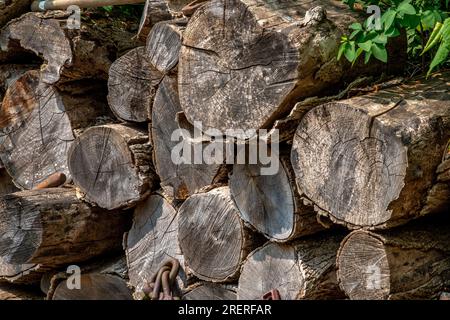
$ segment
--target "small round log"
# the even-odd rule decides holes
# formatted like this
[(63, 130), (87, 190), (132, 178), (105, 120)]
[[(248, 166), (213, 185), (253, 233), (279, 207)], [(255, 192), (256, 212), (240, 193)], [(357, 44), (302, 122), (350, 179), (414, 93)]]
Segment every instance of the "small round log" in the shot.
[(148, 140), (148, 132), (132, 126), (119, 124), (92, 127), (83, 132), (75, 141), (68, 152), (68, 164), (70, 173), (76, 186), (81, 190), (86, 200), (108, 210), (135, 205), (138, 201), (146, 197), (153, 187), (157, 180), (153, 170), (153, 166), (151, 162), (151, 152), (152, 148)]
[(234, 280), (239, 276), (240, 266), (247, 255), (256, 244), (255, 235), (247, 228), (239, 217), (238, 211), (230, 195), (229, 187), (220, 187), (205, 193), (195, 194), (188, 198), (179, 209), (178, 226), (180, 246), (187, 265), (194, 275), (203, 280), (214, 282), (225, 282)]
[(183, 296), (183, 300), (236, 300), (236, 292), (224, 285), (207, 283), (204, 283), (197, 286), (188, 292)]

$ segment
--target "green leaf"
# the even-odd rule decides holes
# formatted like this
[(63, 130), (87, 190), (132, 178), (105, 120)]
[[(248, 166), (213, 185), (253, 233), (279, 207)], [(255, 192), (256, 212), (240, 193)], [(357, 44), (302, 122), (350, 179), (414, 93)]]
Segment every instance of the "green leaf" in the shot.
[(342, 55), (346, 49), (346, 48), (348, 44), (347, 42), (343, 43), (342, 43), (339, 48), (337, 58), (338, 62), (341, 59)]
[(398, 8), (397, 6), (397, 11), (402, 12), (400, 13), (412, 15), (416, 14), (416, 9), (415, 11), (414, 5), (413, 7), (410, 3), (409, 4), (410, 0), (406, 0), (399, 4)]
[(360, 23), (356, 22), (352, 24), (349, 27), (350, 29), (355, 30), (362, 30), (362, 25)]
[(382, 15), (381, 20), (384, 25), (384, 29), (386, 30), (390, 28), (392, 26), (396, 16), (397, 12), (394, 10), (390, 8)]
[(349, 39), (352, 39), (361, 32), (360, 30), (356, 30), (354, 31), (350, 34)]
[(434, 68), (446, 60), (450, 52), (450, 42), (448, 43), (441, 43), (429, 67), (429, 69), (427, 73), (427, 77), (428, 77)]
[(356, 56), (355, 45), (356, 44), (352, 41), (353, 42), (349, 42), (349, 46), (345, 49), (344, 54), (344, 55), (347, 59), (349, 62), (353, 62)]
[(113, 9), (113, 6), (104, 6), (103, 9), (108, 12), (111, 13)]
[(415, 29), (420, 23), (420, 16), (418, 15), (411, 15), (407, 14), (406, 16), (405, 14), (402, 20), (402, 25), (407, 28)]
[(356, 55), (354, 60), (352, 64), (352, 66), (354, 65), (358, 58), (361, 54), (363, 52), (362, 48), (358, 48), (356, 52)]
[(387, 39), (388, 40), (386, 35), (384, 34), (379, 34), (377, 37), (372, 40), (372, 41), (376, 43), (385, 45), (387, 43)]
[(395, 27), (391, 27), (391, 28), (385, 31), (384, 34), (388, 37), (396, 37), (400, 35), (400, 31)]
[(442, 30), (443, 23), (442, 25), (439, 21), (435, 26), (429, 39), (425, 46), (425, 47), (422, 53), (423, 54), (433, 47), (439, 42), (442, 32), (443, 28)]
[(372, 44), (371, 51), (373, 53), (374, 57), (381, 61), (385, 63), (387, 62), (387, 51), (385, 47), (377, 44)]
[(364, 64), (365, 63), (366, 65), (369, 61), (372, 54), (372, 52), (368, 51), (370, 52), (365, 52)]
[(366, 52), (371, 50), (372, 42), (373, 41), (369, 40), (368, 41), (361, 43), (356, 44), (359, 46), (357, 47), (359, 47), (365, 51), (366, 51)]

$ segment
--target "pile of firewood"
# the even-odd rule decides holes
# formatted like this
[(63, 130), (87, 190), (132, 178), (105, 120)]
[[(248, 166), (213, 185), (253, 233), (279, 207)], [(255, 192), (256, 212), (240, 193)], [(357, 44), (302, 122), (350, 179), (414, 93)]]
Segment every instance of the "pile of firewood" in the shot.
[[(25, 13), (9, 17), (0, 34), (0, 299), (268, 299), (375, 299), (438, 298), (450, 289), (450, 222), (447, 217), (450, 194), (450, 73), (438, 73), (427, 79), (397, 80), (370, 87), (370, 83), (403, 71), (405, 38), (398, 37), (389, 44), (389, 63), (350, 64), (336, 60), (340, 39), (350, 24), (365, 17), (332, 0), (212, 0), (185, 7), (188, 1), (147, 1), (137, 37), (127, 29), (95, 22), (95, 17), (81, 22), (80, 30), (67, 27), (67, 12)], [(194, 139), (200, 123), (204, 132), (238, 130), (244, 133), (225, 146), (234, 150), (244, 146), (244, 159), (251, 158), (252, 129), (268, 129), (265, 141), (269, 147), (279, 142), (278, 152), (269, 148), (279, 165), (275, 173), (264, 175), (265, 162), (242, 163), (216, 152), (214, 163), (189, 161), (174, 162), (173, 151), (183, 142), (190, 147), (185, 153), (206, 152), (214, 146), (217, 138), (207, 135)], [(79, 267), (80, 279), (74, 278)], [(184, 133), (174, 139), (174, 132)]]

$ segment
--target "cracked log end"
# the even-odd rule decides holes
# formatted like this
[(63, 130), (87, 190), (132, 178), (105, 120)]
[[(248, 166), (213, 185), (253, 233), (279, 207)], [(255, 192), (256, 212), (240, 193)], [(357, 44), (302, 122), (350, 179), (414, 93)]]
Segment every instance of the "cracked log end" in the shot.
[(241, 263), (245, 257), (252, 241), (251, 236), (239, 217), (238, 210), (231, 199), (228, 187), (220, 187), (205, 193), (195, 194), (188, 198), (179, 209), (179, 241), (186, 263), (195, 276), (203, 280), (221, 282), (232, 280), (238, 276)]
[(110, 108), (118, 118), (125, 121), (138, 122), (143, 122), (147, 121), (147, 111), (152, 104), (157, 88), (164, 75), (153, 67), (147, 54), (144, 47), (138, 47), (130, 51), (115, 61), (111, 66), (109, 70), (108, 89), (108, 100)]
[(85, 194), (87, 200), (109, 210), (133, 205), (146, 196), (153, 186), (155, 179), (151, 162), (151, 146), (148, 141), (148, 134), (142, 130), (130, 126), (115, 124), (92, 127), (83, 132), (74, 142), (69, 151), (68, 158), (69, 170), (77, 187)]

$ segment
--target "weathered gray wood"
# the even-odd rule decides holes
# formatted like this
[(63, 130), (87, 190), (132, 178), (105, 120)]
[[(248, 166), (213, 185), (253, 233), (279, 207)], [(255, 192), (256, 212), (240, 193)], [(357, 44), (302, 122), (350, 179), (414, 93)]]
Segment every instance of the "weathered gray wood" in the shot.
[(247, 255), (257, 244), (258, 240), (252, 232), (247, 228), (239, 217), (238, 211), (230, 195), (229, 187), (220, 187), (205, 193), (195, 194), (188, 198), (179, 209), (178, 224), (180, 246), (188, 268), (194, 275), (203, 280), (215, 282), (229, 282), (239, 277), (240, 266)]
[(6, 262), (4, 258), (0, 256), (0, 283), (26, 284), (38, 284), (42, 276), (46, 272), (50, 269), (42, 266), (43, 265), (33, 264), (13, 264)]
[(242, 268), (237, 293), (238, 299), (261, 299), (264, 294), (274, 289), (279, 291), (281, 300), (308, 299), (337, 299), (346, 297), (339, 288), (337, 281), (335, 264), (337, 251), (343, 235), (322, 234), (317, 236), (299, 240), (290, 244), (278, 244), (269, 242), (262, 247), (257, 249), (249, 255)]
[(146, 0), (144, 8), (138, 30), (137, 37), (142, 40), (145, 40), (153, 26), (158, 22), (173, 19), (173, 15), (169, 9), (168, 5), (168, 1), (164, 0)]
[[(74, 139), (74, 130), (86, 127), (95, 123), (97, 118), (108, 113), (107, 106), (98, 95), (98, 90), (96, 96), (91, 92), (84, 90), (75, 95), (62, 92), (57, 89), (42, 82), (37, 71), (29, 71), (10, 85), (5, 95), (0, 113), (0, 157), (6, 169), (13, 179), (14, 184), (23, 189), (31, 189), (55, 172), (64, 173), (69, 180), (70, 176), (67, 164), (67, 152)], [(96, 90), (96, 86), (94, 86), (90, 89)]]
[(196, 286), (191, 290), (184, 295), (182, 300), (236, 300), (236, 292), (227, 286), (218, 284), (207, 283), (203, 283)]
[(144, 130), (130, 125), (113, 124), (93, 127), (86, 130), (75, 140), (68, 153), (68, 162), (69, 170), (75, 184), (80, 190), (86, 200), (108, 210), (135, 205), (138, 201), (146, 197), (157, 183), (157, 178), (153, 170), (151, 159), (152, 148), (148, 140), (148, 133)]
[(54, 266), (85, 261), (98, 255), (116, 250), (120, 247), (123, 234), (128, 227), (129, 216), (119, 211), (107, 211), (87, 205), (78, 199), (73, 189), (65, 188), (54, 188), (40, 190), (24, 191), (0, 197), (0, 254), (8, 264), (26, 264), (35, 263), (47, 266)]
[(338, 254), (337, 260), (338, 270), (337, 274), (341, 287), (351, 299), (437, 299), (442, 290), (450, 285), (450, 225), (447, 218), (445, 222), (433, 221), (419, 221), (400, 227), (375, 233), (361, 230), (354, 231), (342, 241)]
[(241, 218), (267, 237), (271, 240), (275, 241), (284, 242), (302, 236), (312, 234), (324, 229), (322, 225), (317, 221), (315, 212), (312, 206), (304, 204), (297, 190), (294, 173), (288, 157), (284, 152), (279, 158), (279, 169), (275, 175), (263, 175), (261, 170), (264, 166), (260, 164), (235, 164), (233, 167), (233, 172), (229, 179), (230, 191), (233, 199), (238, 207)]
[[(190, 122), (201, 121), (204, 128), (229, 129), (241, 129), (246, 130), (267, 127), (275, 120), (290, 110), (299, 99), (318, 94), (324, 94), (327, 90), (334, 89), (348, 80), (355, 78), (357, 74), (380, 73), (389, 66), (379, 64), (365, 65), (361, 64), (352, 69), (345, 61), (335, 61), (342, 33), (348, 33), (348, 26), (359, 18), (357, 13), (353, 12), (340, 2), (327, 0), (308, 1), (282, 0), (213, 0), (198, 9), (191, 18), (183, 35), (183, 44), (180, 55), (179, 72), (179, 85), (181, 106)], [(393, 64), (393, 68), (399, 68), (400, 64)], [(245, 136), (250, 137), (253, 132), (247, 132)], [(396, 54), (391, 54), (390, 58), (396, 59)], [(403, 48), (399, 43), (396, 49)]]
[(127, 263), (130, 283), (135, 289), (135, 297), (140, 299), (144, 296), (143, 289), (167, 258), (176, 258), (180, 263), (181, 268), (177, 280), (178, 289), (182, 290), (186, 288), (188, 281), (183, 267), (184, 259), (178, 241), (178, 220), (177, 211), (175, 207), (163, 197), (157, 194), (153, 194), (137, 206), (134, 213), (133, 225), (129, 232), (124, 236), (124, 247), (127, 259)]
[(13, 55), (4, 59), (14, 59), (15, 54), (20, 54), (26, 51), (32, 52), (43, 59), (45, 63), (41, 71), (43, 82), (50, 84), (60, 83), (69, 80), (90, 78), (101, 79), (107, 79), (109, 67), (119, 53), (136, 46), (136, 42), (131, 39), (133, 35), (121, 25), (116, 27), (110, 23), (106, 25), (99, 20), (97, 24), (93, 19), (83, 21), (80, 28), (72, 28), (68, 22), (70, 13), (59, 11), (52, 11), (45, 13), (27, 13), (16, 19), (10, 21), (3, 29), (0, 34), (0, 46), (3, 51), (12, 51)]
[[(178, 94), (176, 77), (169, 76), (165, 76), (157, 91), (151, 112), (151, 120), (150, 131), (154, 148), (153, 151), (153, 160), (155, 165), (155, 169), (161, 180), (161, 186), (167, 195), (176, 199), (184, 199), (205, 187), (223, 181), (226, 175), (224, 166), (217, 164), (194, 164), (191, 158), (189, 163), (185, 163), (175, 164), (172, 158), (172, 153), (177, 145), (187, 141), (177, 136), (178, 140), (172, 141), (172, 134), (179, 129), (179, 124), (176, 119), (178, 113), (178, 118), (182, 117), (179, 113), (181, 111)], [(188, 132), (192, 138), (194, 134), (192, 127)], [(203, 142), (202, 149), (207, 146), (207, 142)], [(193, 145), (191, 151), (193, 154)]]
[(450, 136), (450, 95), (448, 89), (450, 73), (436, 75), (428, 80), (418, 79), (407, 84), (363, 96), (319, 106), (308, 112), (302, 120), (295, 135), (291, 157), (299, 188), (305, 195), (317, 205), (319, 214), (329, 216), (333, 221), (352, 227), (382, 228), (401, 224), (411, 219), (436, 211), (443, 210), (449, 202), (449, 184), (440, 184), (439, 189), (431, 189), (436, 184), (437, 168), (442, 160), (442, 155)]
[(185, 28), (187, 23), (187, 19), (180, 19), (176, 20), (160, 22), (154, 25), (147, 38), (146, 49), (146, 54), (149, 58), (149, 60), (156, 69), (163, 73), (167, 73), (174, 69), (177, 66), (179, 58), (179, 53), (182, 42), (182, 33)]
[(145, 52), (145, 47), (139, 47), (131, 50), (114, 62), (109, 70), (108, 89), (108, 100), (110, 108), (118, 118), (126, 121), (137, 122), (143, 122), (147, 121), (147, 111), (152, 104), (158, 86), (162, 79), (163, 75), (151, 65), (151, 61)]

